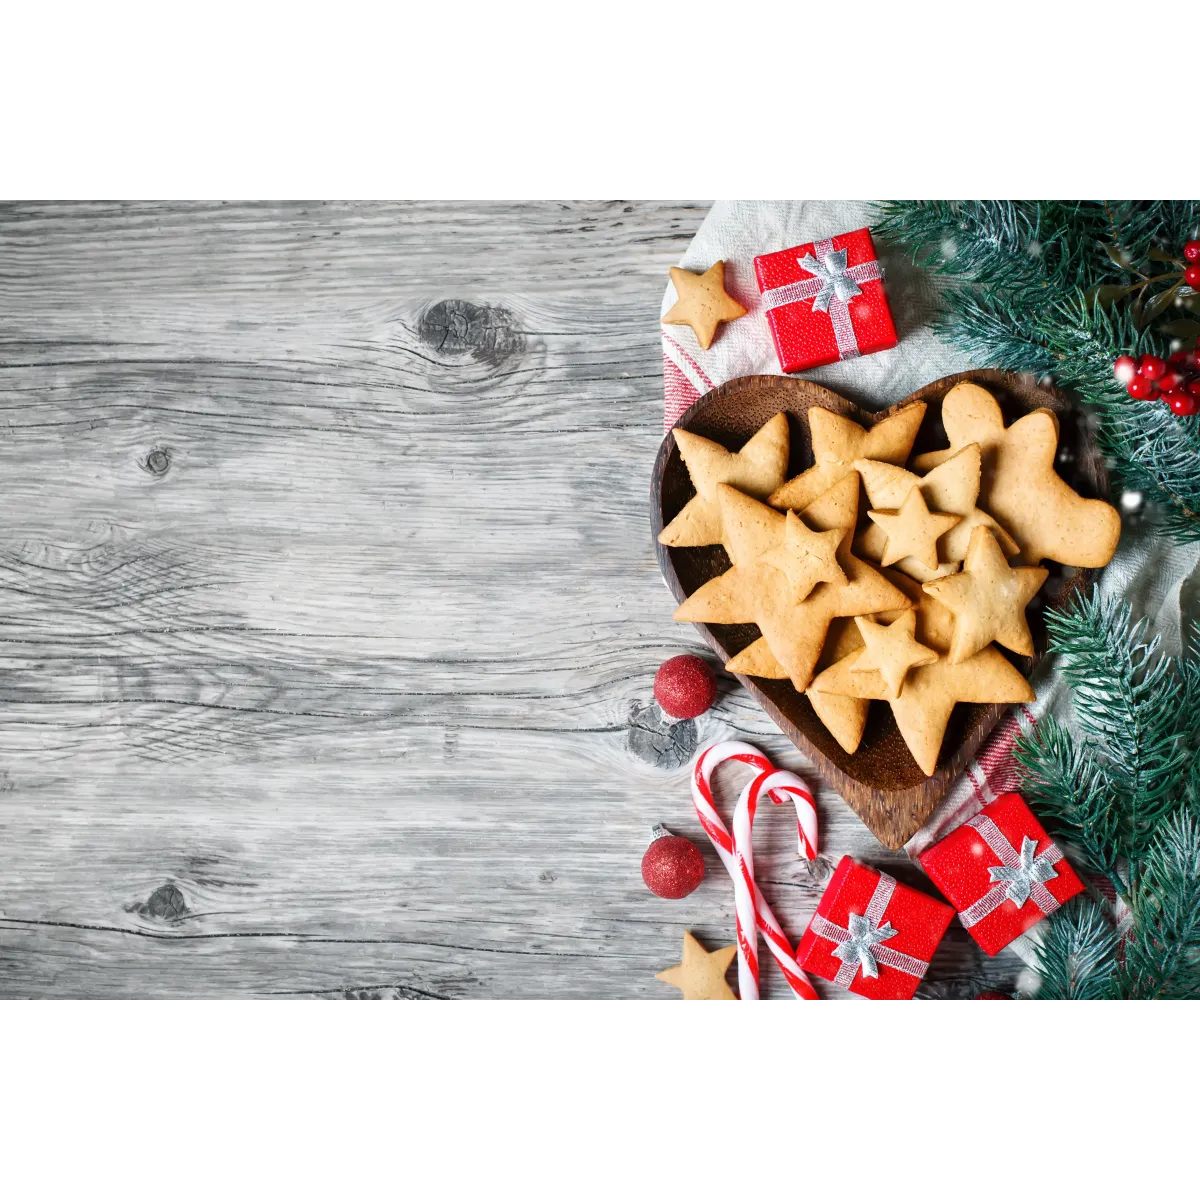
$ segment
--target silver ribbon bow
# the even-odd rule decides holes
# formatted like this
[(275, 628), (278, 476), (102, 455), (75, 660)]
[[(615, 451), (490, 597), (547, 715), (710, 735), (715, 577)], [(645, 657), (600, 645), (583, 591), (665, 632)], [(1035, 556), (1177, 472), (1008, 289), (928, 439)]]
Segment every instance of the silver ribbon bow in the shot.
[(884, 914), (897, 884), (892, 877), (882, 873), (864, 915), (850, 913), (846, 929), (818, 914), (813, 917), (809, 927), (818, 935), (836, 943), (833, 953), (842, 963), (833, 981), (841, 987), (848, 988), (861, 968), (864, 977), (877, 978), (880, 963), (919, 978), (923, 977), (929, 963), (893, 949), (883, 943), (898, 933), (889, 922), (883, 923)]
[(798, 260), (800, 267), (820, 281), (820, 288), (813, 302), (813, 312), (827, 312), (833, 297), (844, 304), (854, 297), (861, 294), (861, 289), (847, 273), (847, 251), (843, 249), (826, 253), (820, 262), (809, 252)]
[(798, 265), (808, 274), (807, 278), (768, 290), (762, 294), (763, 308), (767, 311), (809, 299), (813, 299), (813, 311), (829, 313), (840, 358), (847, 359), (857, 357), (860, 353), (847, 302), (861, 294), (860, 284), (881, 279), (882, 273), (877, 259), (847, 268), (847, 250), (834, 250), (831, 238), (814, 243), (814, 252), (797, 259)]
[(1006, 897), (1020, 908), (1027, 902), (1035, 885), (1045, 883), (1055, 878), (1057, 873), (1054, 867), (1044, 859), (1035, 859), (1037, 841), (1026, 836), (1023, 840), (1018, 863), (1012, 866), (1004, 865), (990, 867), (989, 872), (991, 882), (1007, 882)]
[(966, 824), (978, 832), (985, 842), (1001, 861), (1001, 865), (989, 867), (989, 877), (993, 885), (979, 900), (958, 915), (967, 929), (983, 919), (1010, 899), (1019, 910), (1031, 899), (1046, 916), (1059, 907), (1059, 903), (1044, 885), (1058, 876), (1054, 864), (1062, 860), (1063, 854), (1053, 842), (1041, 854), (1036, 853), (1036, 840), (1025, 836), (1018, 852), (991, 818), (981, 813)]
[(849, 917), (848, 940), (836, 946), (832, 953), (844, 963), (861, 968), (865, 977), (878, 978), (878, 967), (873, 948), (897, 934), (889, 922), (879, 926), (873, 926), (866, 917), (851, 913)]

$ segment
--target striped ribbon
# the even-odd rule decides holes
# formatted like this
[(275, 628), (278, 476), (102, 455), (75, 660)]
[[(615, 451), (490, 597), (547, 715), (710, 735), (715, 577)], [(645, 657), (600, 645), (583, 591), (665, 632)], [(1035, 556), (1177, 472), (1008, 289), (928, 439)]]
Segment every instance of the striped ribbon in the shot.
[[(744, 742), (730, 741), (711, 745), (698, 757), (692, 776), (692, 797), (698, 818), (734, 884), (737, 929), (739, 992), (742, 1000), (759, 999), (759, 964), (756, 939), (760, 931), (795, 996), (800, 999), (818, 999), (815, 990), (795, 960), (795, 953), (754, 878), (751, 838), (754, 815), (759, 798), (766, 792), (776, 804), (791, 800), (796, 806), (800, 856), (812, 860), (817, 854), (817, 822), (815, 806), (810, 790), (799, 777), (790, 772), (778, 771), (758, 749)], [(726, 761), (742, 762), (754, 768), (756, 775), (744, 788), (735, 810), (733, 836), (715, 809), (710, 779), (717, 766)]]
[(808, 272), (811, 277), (771, 289), (761, 294), (765, 311), (810, 299), (814, 300), (813, 311), (829, 311), (840, 359), (857, 358), (861, 354), (848, 307), (849, 300), (860, 294), (859, 284), (882, 279), (882, 273), (878, 261), (874, 260), (846, 268), (846, 250), (834, 251), (832, 239), (825, 239), (814, 244), (814, 253), (797, 260), (802, 269)]

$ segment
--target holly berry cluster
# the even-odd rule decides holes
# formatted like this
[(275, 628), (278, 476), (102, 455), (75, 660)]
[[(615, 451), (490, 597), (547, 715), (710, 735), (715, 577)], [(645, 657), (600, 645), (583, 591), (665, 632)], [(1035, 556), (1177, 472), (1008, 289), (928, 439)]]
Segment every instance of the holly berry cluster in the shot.
[(1128, 355), (1122, 355), (1114, 361), (1114, 374), (1125, 385), (1128, 393), (1132, 398), (1149, 400), (1160, 399), (1167, 403), (1177, 416), (1190, 416), (1200, 411), (1200, 350), (1173, 352), (1167, 360), (1151, 354), (1143, 354), (1139, 361)]
[(1194, 290), (1200, 291), (1200, 240), (1193, 240), (1186, 243), (1181, 254), (1186, 264), (1183, 276), (1184, 282)]

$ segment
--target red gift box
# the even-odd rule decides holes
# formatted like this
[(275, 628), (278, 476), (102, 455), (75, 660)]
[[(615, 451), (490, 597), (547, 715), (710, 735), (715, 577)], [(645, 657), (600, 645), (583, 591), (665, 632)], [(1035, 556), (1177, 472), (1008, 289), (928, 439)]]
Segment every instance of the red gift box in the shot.
[(898, 340), (891, 317), (870, 232), (867, 228), (755, 258), (756, 275), (782, 371), (790, 373), (891, 348)]
[(803, 969), (870, 999), (911, 999), (955, 913), (951, 908), (845, 856), (841, 860), (798, 947), (796, 958)]
[(1008, 793), (985, 807), (979, 814), (919, 855), (919, 863), (957, 910), (961, 922), (989, 957), (996, 953), (1071, 898), (1084, 890), (1084, 885), (1018, 793)]

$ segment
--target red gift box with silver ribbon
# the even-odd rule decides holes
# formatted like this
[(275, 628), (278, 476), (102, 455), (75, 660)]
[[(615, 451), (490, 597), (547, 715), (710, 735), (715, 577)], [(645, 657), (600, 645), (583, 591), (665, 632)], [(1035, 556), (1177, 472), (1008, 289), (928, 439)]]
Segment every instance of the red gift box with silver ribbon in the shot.
[(1018, 793), (1009, 793), (988, 804), (979, 814), (922, 853), (918, 860), (933, 882), (958, 911), (960, 920), (987, 955), (994, 955), (1083, 889), (1084, 885)]
[(898, 341), (883, 286), (882, 275), (869, 230), (866, 228), (755, 258), (756, 277), (782, 371), (790, 373), (895, 347)]
[(870, 999), (911, 999), (955, 913), (951, 908), (847, 857), (842, 858), (798, 947), (796, 958), (803, 969)]

